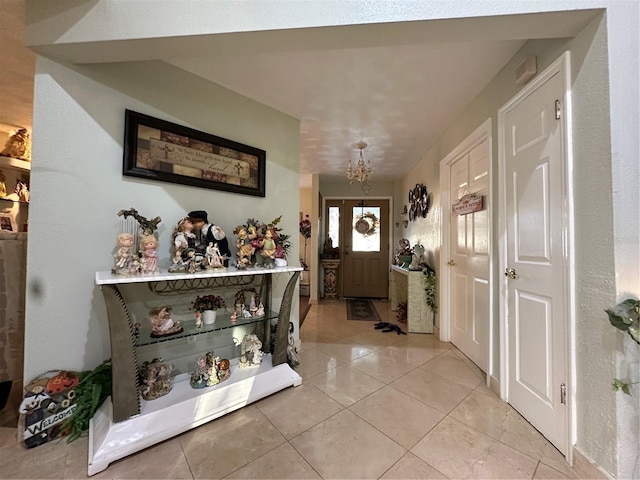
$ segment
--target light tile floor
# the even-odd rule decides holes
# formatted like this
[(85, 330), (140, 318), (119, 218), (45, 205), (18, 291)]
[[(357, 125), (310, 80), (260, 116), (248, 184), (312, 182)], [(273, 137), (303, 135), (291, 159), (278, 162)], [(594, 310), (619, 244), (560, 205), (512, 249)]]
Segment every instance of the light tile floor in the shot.
[[(489, 478), (522, 479), (603, 478), (590, 464), (571, 468), (551, 445), (516, 412), (486, 387), (480, 370), (450, 344), (439, 342), (433, 335), (384, 333), (373, 328), (375, 322), (346, 320), (345, 302), (315, 304), (308, 313), (301, 331), (301, 364), (297, 369), (303, 378), (302, 386), (287, 389), (205, 425), (117, 462), (92, 478), (117, 478), (198, 479), (202, 478), (261, 479), (371, 478), (398, 479)], [(15, 444), (15, 428), (0, 428), (0, 478), (86, 478), (88, 440), (84, 438), (68, 445), (63, 439), (29, 451)], [(383, 321), (395, 322), (395, 316), (386, 301), (375, 303)]]

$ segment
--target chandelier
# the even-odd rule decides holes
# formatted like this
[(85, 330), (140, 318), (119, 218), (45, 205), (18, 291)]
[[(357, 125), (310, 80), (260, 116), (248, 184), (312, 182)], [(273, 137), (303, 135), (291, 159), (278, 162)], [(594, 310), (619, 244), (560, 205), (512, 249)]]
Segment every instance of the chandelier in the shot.
[(358, 149), (360, 150), (359, 155), (359, 159), (356, 168), (352, 168), (351, 158), (349, 161), (349, 165), (346, 171), (347, 178), (352, 185), (354, 180), (355, 180), (369, 187), (373, 172), (370, 165), (370, 160), (366, 166), (363, 157), (363, 149), (368, 146), (365, 142), (362, 141), (357, 144)]

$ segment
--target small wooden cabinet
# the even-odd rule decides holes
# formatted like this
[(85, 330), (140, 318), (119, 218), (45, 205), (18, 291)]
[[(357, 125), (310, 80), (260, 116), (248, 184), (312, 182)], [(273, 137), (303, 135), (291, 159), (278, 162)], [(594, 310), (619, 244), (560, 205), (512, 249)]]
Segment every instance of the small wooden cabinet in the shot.
[(426, 301), (426, 293), (424, 284), (425, 276), (422, 271), (413, 271), (394, 265), (393, 264), (391, 279), (391, 302), (392, 310), (397, 310), (397, 307), (400, 302), (407, 302), (407, 330), (411, 333), (433, 333), (433, 313)]
[[(231, 267), (224, 271), (209, 271), (192, 274), (163, 274), (151, 276), (122, 277), (99, 271), (95, 278), (104, 296), (109, 323), (113, 377), (113, 394), (100, 408), (90, 423), (89, 442), (88, 474), (92, 475), (106, 469), (112, 462), (203, 424), (287, 387), (301, 385), (302, 378), (287, 364), (288, 331), (294, 290), (302, 267), (252, 268), (240, 271)], [(181, 319), (184, 331), (177, 335), (150, 339), (146, 319), (140, 318), (146, 306), (159, 302), (170, 303), (181, 296), (184, 305), (185, 296), (250, 288), (265, 305), (265, 315), (261, 317), (238, 318), (236, 322), (231, 321), (229, 312), (219, 313), (215, 324), (195, 329), (195, 317)], [(217, 338), (226, 336), (228, 342), (236, 329), (256, 333), (262, 342), (265, 355), (260, 366), (237, 368), (238, 358), (231, 358), (231, 378), (217, 385), (202, 389), (192, 389), (189, 383), (189, 360), (211, 348)], [(178, 364), (170, 393), (152, 401), (141, 400), (139, 393), (138, 369), (142, 357), (156, 356), (160, 352), (165, 362)], [(272, 289), (274, 279), (287, 281), (278, 312), (272, 311)], [(272, 324), (276, 324), (275, 339), (272, 333)], [(225, 346), (228, 352), (233, 353), (233, 346)], [(141, 324), (136, 336), (136, 322)]]

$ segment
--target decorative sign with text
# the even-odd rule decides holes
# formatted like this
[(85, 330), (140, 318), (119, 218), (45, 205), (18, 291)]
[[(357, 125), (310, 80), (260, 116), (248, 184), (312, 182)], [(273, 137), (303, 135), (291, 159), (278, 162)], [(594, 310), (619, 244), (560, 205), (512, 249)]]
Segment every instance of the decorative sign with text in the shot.
[(126, 109), (125, 124), (125, 138), (123, 168), (123, 175), (252, 195), (265, 197), (265, 189), (266, 152), (262, 150), (132, 111)]
[(452, 206), (452, 215), (455, 216), (464, 215), (475, 212), (483, 210), (483, 196), (475, 194), (467, 194), (462, 197), (459, 201)]

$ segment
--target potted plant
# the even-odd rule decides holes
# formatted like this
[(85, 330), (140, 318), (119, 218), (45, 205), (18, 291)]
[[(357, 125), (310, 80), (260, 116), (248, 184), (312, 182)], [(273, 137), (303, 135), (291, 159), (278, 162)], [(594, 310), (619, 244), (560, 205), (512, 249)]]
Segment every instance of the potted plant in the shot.
[(198, 314), (200, 314), (205, 324), (211, 324), (215, 323), (217, 311), (220, 308), (226, 308), (226, 303), (223, 297), (212, 294), (209, 295), (197, 296), (192, 303), (192, 308), (196, 313), (196, 318), (198, 318)]

